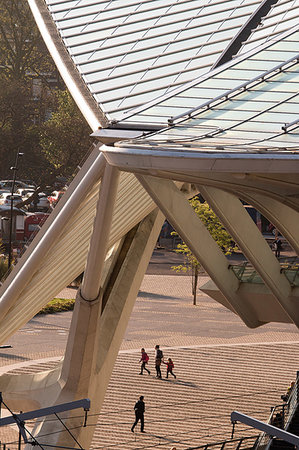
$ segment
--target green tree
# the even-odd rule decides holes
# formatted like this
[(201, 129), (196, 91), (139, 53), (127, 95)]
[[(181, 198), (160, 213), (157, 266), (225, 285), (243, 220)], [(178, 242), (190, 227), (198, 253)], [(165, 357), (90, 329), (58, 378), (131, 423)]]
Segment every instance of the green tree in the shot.
[(0, 178), (11, 178), (9, 168), (14, 164), (16, 152), (24, 152), (24, 158), (20, 161), (18, 179), (31, 179), (41, 186), (52, 185), (57, 176), (69, 177), (80, 162), (90, 146), (90, 130), (85, 120), (77, 107), (66, 91), (53, 62), (44, 44), (36, 25), (31, 11), (26, 0), (0, 0), (0, 155), (1, 159)]
[(1, 281), (7, 272), (8, 268), (8, 259), (6, 255), (4, 253), (4, 249), (2, 241), (2, 239), (0, 239), (0, 279)]
[[(218, 218), (206, 202), (202, 203), (197, 195), (189, 201), (195, 212), (204, 224), (211, 235), (223, 252), (227, 255), (231, 254), (237, 248), (228, 232), (224, 228)], [(193, 304), (196, 305), (196, 299), (198, 279), (200, 268), (200, 264), (186, 244), (184, 242), (177, 244), (176, 252), (185, 255), (185, 263), (171, 268), (177, 272), (192, 272), (192, 286)]]
[(51, 166), (51, 170), (53, 174), (69, 177), (73, 174), (77, 166), (85, 156), (93, 141), (89, 136), (91, 131), (74, 101), (66, 89), (65, 91), (57, 91), (55, 94), (55, 107), (50, 119), (46, 121), (41, 129), (40, 140), (41, 149), (44, 156)]
[[(0, 177), (9, 177), (9, 167), (13, 165), (16, 152), (20, 151), (29, 155), (35, 153), (38, 142), (38, 129), (37, 124), (43, 122), (51, 91), (48, 81), (49, 75), (57, 71), (43, 43), (27, 2), (23, 0), (0, 0), (0, 109), (0, 152), (1, 160)], [(26, 177), (25, 173), (30, 163), (25, 157), (20, 166), (20, 173)]]

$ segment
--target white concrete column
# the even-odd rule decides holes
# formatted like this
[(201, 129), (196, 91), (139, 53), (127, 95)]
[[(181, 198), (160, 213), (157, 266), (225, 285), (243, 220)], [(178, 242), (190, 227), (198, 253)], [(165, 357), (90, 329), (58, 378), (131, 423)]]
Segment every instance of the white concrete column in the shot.
[(261, 325), (249, 303), (238, 294), (239, 282), (235, 275), (229, 269), (229, 264), (227, 259), (209, 233), (188, 202), (172, 181), (157, 178), (149, 176), (144, 176), (138, 175), (137, 177), (175, 229), (183, 239), (201, 264), (222, 292), (231, 306), (231, 309), (236, 312), (249, 327), (256, 327)]
[(287, 240), (294, 250), (299, 256), (299, 229), (298, 225), (299, 221), (299, 214), (297, 210), (291, 208), (282, 201), (276, 200), (265, 195), (261, 195), (253, 193), (247, 194), (246, 192), (246, 199), (276, 227)]
[(91, 301), (96, 299), (99, 294), (102, 271), (104, 264), (110, 232), (113, 214), (114, 206), (117, 194), (117, 190), (119, 182), (119, 176), (120, 172), (115, 168), (106, 163), (106, 166), (100, 188), (100, 193), (94, 223), (93, 231), (91, 239), (84, 276), (81, 288), (81, 296), (86, 300)]
[(40, 239), (32, 251), (30, 249), (30, 254), (26, 263), (22, 265), (17, 274), (13, 279), (10, 277), (1, 289), (3, 293), (0, 300), (0, 319), (3, 319), (8, 310), (13, 306), (19, 295), (19, 293), (30, 281), (35, 272), (39, 267), (41, 259), (58, 240), (74, 211), (84, 199), (90, 189), (102, 174), (105, 164), (105, 160), (103, 155), (99, 155), (95, 160), (90, 161), (90, 166), (85, 169), (83, 177), (78, 184), (56, 218), (47, 229), (46, 233), (42, 233)]
[[(65, 363), (62, 372), (61, 382), (57, 384), (57, 395), (53, 397), (53, 388), (48, 402), (60, 403), (87, 397), (91, 400), (92, 423), (97, 424), (97, 415), (101, 408), (117, 355), (143, 278), (163, 223), (164, 217), (157, 208), (152, 213), (128, 233), (120, 248), (116, 253), (108, 277), (102, 284), (107, 286), (102, 294), (105, 299), (103, 311), (101, 310), (99, 301), (89, 302), (79, 298), (77, 300), (71, 327)], [(74, 441), (68, 434), (64, 432), (59, 424), (55, 421), (46, 420), (42, 426), (36, 429), (37, 437), (43, 436), (41, 440), (44, 444), (74, 447)], [(95, 425), (82, 428), (82, 418), (69, 418), (66, 423), (71, 429), (83, 448), (89, 448), (94, 431)]]
[(258, 272), (277, 300), (295, 324), (299, 327), (299, 310), (296, 306), (291, 298), (291, 286), (284, 274), (280, 273), (280, 264), (255, 224), (250, 217), (240, 201), (235, 195), (213, 187), (199, 186), (200, 191), (209, 204), (221, 221), (227, 230), (232, 236), (247, 258)]

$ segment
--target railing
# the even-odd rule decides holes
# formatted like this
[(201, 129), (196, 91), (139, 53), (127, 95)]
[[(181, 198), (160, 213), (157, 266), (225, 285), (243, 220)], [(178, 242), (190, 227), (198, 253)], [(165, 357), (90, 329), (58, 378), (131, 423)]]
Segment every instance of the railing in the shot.
[(281, 270), (281, 272), (285, 274), (286, 277), (289, 281), (292, 286), (299, 286), (299, 267), (298, 262), (297, 264), (287, 265), (282, 265)]
[[(287, 430), (296, 411), (298, 406), (298, 401), (299, 397), (298, 393), (299, 385), (299, 372), (297, 372), (297, 378), (295, 383), (289, 395), (287, 402), (283, 404), (273, 407), (269, 418), (268, 423), (273, 425), (278, 426), (283, 429)], [(262, 448), (266, 450), (269, 449), (273, 438), (265, 433), (262, 433), (253, 448), (256, 450)], [(277, 414), (280, 414), (280, 424), (276, 420)]]
[(235, 275), (241, 282), (262, 284), (264, 283), (261, 277), (251, 264), (247, 262), (245, 262), (239, 265), (229, 265), (229, 269), (232, 270)]
[[(261, 277), (251, 264), (247, 262), (237, 265), (229, 265), (229, 269), (233, 272), (240, 282), (249, 283), (263, 284), (264, 283)], [(294, 260), (294, 258), (284, 258), (279, 259), (281, 268), (280, 271), (285, 274), (286, 277), (292, 286), (299, 286), (299, 263)]]
[(1, 440), (0, 443), (0, 450), (10, 450), (10, 448), (6, 446), (6, 444), (5, 443), (1, 443)]
[(217, 450), (215, 449), (224, 450), (236, 450), (247, 449), (251, 446), (253, 447), (255, 443), (259, 437), (259, 435), (252, 435), (254, 436), (249, 436), (238, 438), (231, 439), (214, 443), (206, 444), (200, 446), (192, 447), (188, 447), (187, 450), (191, 450), (200, 449), (205, 450), (212, 449)]

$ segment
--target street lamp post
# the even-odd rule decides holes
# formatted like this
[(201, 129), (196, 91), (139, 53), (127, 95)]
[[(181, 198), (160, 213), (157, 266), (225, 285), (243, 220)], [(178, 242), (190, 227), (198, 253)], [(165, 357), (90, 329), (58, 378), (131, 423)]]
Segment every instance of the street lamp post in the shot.
[(23, 153), (17, 151), (15, 162), (14, 166), (10, 168), (13, 172), (13, 176), (11, 189), (11, 193), (10, 214), (10, 218), (9, 239), (9, 244), (8, 265), (8, 270), (10, 269), (12, 262), (12, 239), (13, 219), (13, 197), (15, 185), (17, 171), (18, 169), (18, 165), (19, 157), (23, 156)]

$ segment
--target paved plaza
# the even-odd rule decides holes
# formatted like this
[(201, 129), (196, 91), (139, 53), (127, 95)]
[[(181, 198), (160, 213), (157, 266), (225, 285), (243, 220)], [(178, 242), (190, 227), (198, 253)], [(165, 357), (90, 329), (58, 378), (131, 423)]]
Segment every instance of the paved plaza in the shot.
[[(191, 278), (187, 276), (150, 274), (154, 270), (149, 270), (143, 281), (114, 369), (103, 408), (100, 415), (91, 449), (170, 449), (173, 445), (179, 450), (227, 438), (231, 436), (230, 412), (236, 410), (263, 420), (269, 416), (271, 406), (280, 403), (280, 396), (295, 377), (299, 364), (299, 335), (296, 326), (285, 324), (269, 324), (254, 330), (249, 329), (233, 314), (204, 294), (199, 293), (197, 306), (192, 305)], [(51, 367), (56, 364), (63, 354), (66, 343), (71, 312), (52, 315), (36, 316), (7, 342), (13, 348), (1, 349), (2, 371), (7, 370), (7, 364), (16, 374)], [(171, 357), (174, 361), (177, 380), (164, 378), (166, 370), (163, 365), (163, 380), (155, 379), (154, 358), (154, 346), (159, 343), (166, 358)], [(134, 417), (133, 405), (140, 395), (144, 395), (146, 404), (145, 425), (146, 434), (140, 434), (138, 425), (134, 434), (130, 430)], [(142, 345), (150, 355), (149, 366), (152, 375), (139, 375), (139, 358)], [(17, 431), (2, 429), (2, 435), (11, 442), (8, 448), (17, 449)], [(238, 423), (235, 436), (255, 434), (254, 430), (250, 430)], [(61, 296), (75, 297), (75, 289), (62, 291)], [(93, 424), (93, 417), (89, 415), (87, 425)], [(32, 359), (38, 361), (32, 369)]]

